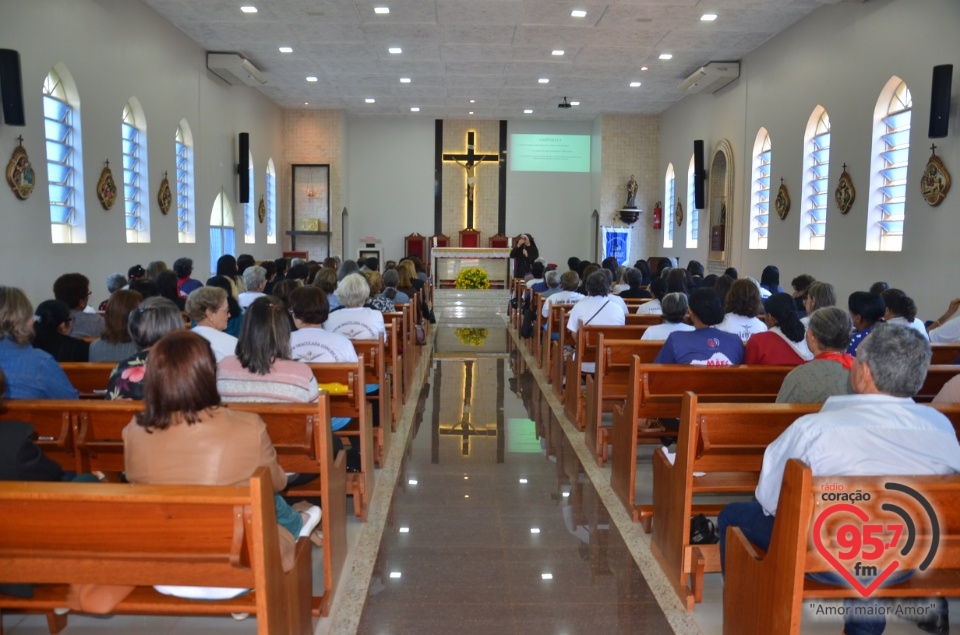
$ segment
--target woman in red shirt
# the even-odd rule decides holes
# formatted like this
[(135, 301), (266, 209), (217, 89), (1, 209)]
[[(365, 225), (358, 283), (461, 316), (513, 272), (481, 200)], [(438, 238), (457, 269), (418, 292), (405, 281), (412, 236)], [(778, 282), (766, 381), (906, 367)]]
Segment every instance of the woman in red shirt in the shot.
[(744, 364), (779, 365), (799, 365), (814, 358), (805, 341), (805, 328), (798, 318), (792, 297), (785, 293), (774, 293), (764, 302), (765, 321), (769, 331), (752, 335), (746, 343)]

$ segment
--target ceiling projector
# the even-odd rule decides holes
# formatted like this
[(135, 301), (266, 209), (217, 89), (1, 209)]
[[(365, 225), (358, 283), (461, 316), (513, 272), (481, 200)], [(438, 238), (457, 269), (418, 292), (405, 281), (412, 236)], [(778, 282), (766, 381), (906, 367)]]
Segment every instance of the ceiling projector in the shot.
[(562, 103), (558, 104), (558, 108), (563, 109), (568, 109), (572, 107), (572, 105), (568, 102), (567, 97), (564, 97)]

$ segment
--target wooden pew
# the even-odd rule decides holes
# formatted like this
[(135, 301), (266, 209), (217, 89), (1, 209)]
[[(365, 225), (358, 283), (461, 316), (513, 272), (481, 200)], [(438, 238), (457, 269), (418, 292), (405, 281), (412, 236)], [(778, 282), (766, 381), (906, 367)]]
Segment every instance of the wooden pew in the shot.
[(611, 446), (611, 486), (628, 510), (632, 512), (635, 520), (643, 520), (646, 529), (649, 522), (640, 516), (649, 517), (651, 506), (637, 506), (635, 501), (637, 456), (636, 445), (639, 439), (672, 436), (673, 433), (658, 426), (648, 427), (647, 419), (680, 417), (682, 397), (687, 390), (696, 393), (701, 401), (724, 402), (774, 402), (784, 377), (795, 367), (789, 366), (738, 366), (716, 367), (678, 365), (644, 364), (636, 356), (631, 362), (631, 378), (628, 384), (633, 387), (624, 403), (614, 407), (613, 425), (610, 435)]
[[(586, 378), (585, 404), (583, 418), (585, 434), (585, 443), (596, 458), (601, 468), (608, 459), (608, 450), (611, 428), (602, 426), (602, 414), (613, 412), (614, 406), (622, 404), (626, 399), (632, 385), (630, 381), (630, 364), (634, 355), (638, 356), (642, 363), (652, 363), (662, 348), (663, 341), (651, 341), (611, 339), (601, 332), (597, 340), (596, 372)], [(646, 327), (625, 327), (629, 328), (648, 328)]]
[(551, 305), (548, 314), (546, 321), (547, 328), (545, 330), (543, 342), (541, 349), (541, 357), (538, 362), (545, 375), (548, 384), (553, 382), (555, 354), (556, 350), (554, 347), (554, 334), (560, 335), (563, 334), (566, 320), (566, 313), (572, 305), (566, 304), (560, 305)]
[(943, 364), (929, 366), (924, 383), (914, 399), (919, 402), (929, 402), (936, 396), (947, 382), (955, 376), (960, 373), (960, 365)]
[(374, 446), (371, 417), (372, 413), (365, 399), (365, 369), (364, 360), (361, 355), (357, 364), (325, 364), (313, 363), (309, 364), (319, 384), (341, 384), (347, 387), (347, 391), (339, 394), (330, 393), (330, 417), (347, 417), (352, 420), (350, 424), (334, 433), (338, 436), (351, 439), (351, 444), (360, 454), (361, 471), (347, 473), (347, 491), (353, 494), (355, 515), (365, 522), (370, 498), (373, 493), (375, 483), (374, 464)]
[[(703, 574), (720, 571), (719, 545), (690, 545), (690, 518), (699, 513), (715, 517), (725, 504), (694, 504), (694, 496), (706, 494), (729, 494), (752, 495), (755, 491), (767, 446), (801, 416), (818, 412), (822, 404), (722, 403), (700, 403), (696, 395), (687, 392), (684, 397), (675, 461), (672, 465), (662, 451), (656, 451), (653, 460), (653, 507), (651, 551), (660, 564), (688, 611), (702, 600)], [(955, 427), (960, 426), (960, 404), (937, 405), (951, 420)]]
[(558, 334), (558, 339), (552, 339), (552, 334), (549, 343), (549, 373), (555, 394), (562, 402), (564, 393), (564, 371), (565, 367), (564, 350), (567, 346), (574, 348), (576, 344), (576, 339), (566, 327), (569, 310), (572, 305), (551, 306), (550, 313), (550, 321), (553, 328), (552, 333)]
[(364, 358), (367, 382), (378, 385), (377, 394), (366, 394), (366, 400), (372, 404), (377, 403), (379, 414), (379, 421), (370, 423), (377, 424), (373, 429), (374, 447), (374, 455), (377, 465), (382, 468), (391, 444), (391, 433), (395, 424), (391, 419), (390, 397), (391, 389), (385, 366), (385, 350), (383, 336), (376, 340), (353, 340), (352, 342), (358, 355)]
[(661, 315), (640, 314), (632, 313), (628, 313), (625, 317), (627, 326), (636, 325), (645, 325), (649, 326), (661, 324), (663, 320)]
[[(31, 599), (0, 595), (0, 609), (46, 613), (51, 632), (56, 633), (66, 626), (67, 616), (54, 616), (53, 608), (65, 606), (69, 583), (135, 585), (136, 589), (111, 612), (116, 614), (221, 615), (248, 613), (256, 616), (258, 634), (280, 633), (312, 634), (310, 541), (298, 540), (294, 570), (282, 572), (277, 523), (269, 472), (261, 466), (246, 487), (0, 482), (0, 582), (38, 584)], [(249, 588), (255, 590), (234, 599), (217, 601), (190, 600), (164, 595), (154, 590), (156, 584)]]
[(403, 371), (403, 341), (402, 337), (403, 317), (403, 311), (383, 314), (386, 332), (385, 347), (387, 372), (391, 377), (391, 398), (392, 420), (395, 424), (399, 419), (400, 408), (403, 402), (403, 386), (404, 382)]
[[(727, 534), (726, 573), (723, 614), (725, 635), (756, 635), (772, 633), (795, 635), (800, 634), (802, 606), (810, 598), (833, 598), (860, 597), (854, 588), (820, 584), (806, 579), (805, 573), (833, 570), (816, 549), (809, 538), (816, 513), (821, 509), (821, 486), (830, 483), (841, 482), (847, 491), (858, 491), (872, 495), (870, 501), (859, 501), (856, 506), (866, 512), (871, 519), (889, 518), (891, 514), (880, 511), (881, 504), (891, 503), (892, 497), (884, 486), (887, 481), (903, 482), (920, 492), (936, 511), (940, 529), (938, 555), (927, 570), (899, 583), (881, 586), (872, 592), (871, 597), (890, 598), (919, 598), (960, 595), (960, 507), (956, 504), (960, 495), (960, 475), (942, 476), (888, 477), (813, 476), (809, 466), (793, 458), (786, 467), (769, 551), (764, 553), (749, 542), (738, 527), (730, 527)], [(917, 530), (917, 545), (905, 567), (916, 568), (917, 560), (927, 553), (930, 542), (928, 523)], [(894, 503), (906, 507), (906, 513), (915, 519), (926, 518), (927, 514), (914, 500), (897, 495)], [(903, 532), (895, 549), (906, 542), (908, 532)], [(826, 535), (834, 535), (827, 520)]]
[(109, 382), (110, 376), (117, 364), (112, 362), (61, 362), (60, 365), (73, 387), (80, 393), (81, 398), (104, 399)]
[[(714, 517), (724, 505), (693, 505), (694, 496), (704, 494), (752, 494), (756, 487), (766, 447), (799, 417), (820, 411), (821, 404), (700, 404), (697, 395), (689, 391), (683, 397), (675, 461), (672, 466), (662, 450), (655, 451), (653, 459), (653, 528), (651, 549), (687, 610), (702, 600), (703, 573), (720, 571), (719, 545), (690, 545), (690, 517), (700, 512)], [(704, 476), (693, 476), (694, 472), (705, 472)]]
[(932, 356), (931, 365), (954, 365), (960, 357), (960, 343), (931, 343)]
[(532, 351), (533, 356), (539, 366), (542, 356), (542, 348), (544, 345), (544, 326), (547, 320), (542, 316), (543, 307), (547, 300), (538, 292), (535, 307), (535, 311), (533, 324), (532, 343), (533, 348)]
[(563, 392), (563, 400), (565, 412), (569, 418), (577, 424), (578, 429), (583, 430), (584, 426), (583, 407), (584, 403), (582, 385), (583, 380), (593, 374), (582, 370), (584, 364), (596, 364), (599, 340), (602, 335), (620, 340), (632, 340), (639, 341), (648, 326), (644, 325), (624, 326), (597, 326), (582, 326), (577, 331), (574, 355), (566, 360), (566, 374), (567, 382)]
[[(324, 594), (313, 599), (318, 614), (327, 615), (341, 574), (346, 555), (346, 492), (345, 453), (334, 458), (330, 425), (330, 402), (326, 393), (322, 393), (318, 404), (248, 403), (231, 402), (223, 406), (239, 411), (255, 413), (264, 420), (280, 464), (288, 472), (318, 474), (320, 478), (285, 492), (289, 496), (321, 498), (324, 551)], [(98, 471), (110, 474), (114, 481), (124, 469), (122, 430), (143, 407), (141, 401), (45, 400), (6, 400), (0, 419), (20, 420), (34, 423), (39, 439), (38, 444), (50, 458), (60, 461), (63, 468), (81, 473)], [(45, 433), (57, 434), (62, 422), (70, 428), (61, 434), (73, 444), (68, 453), (60, 448), (67, 441), (44, 441)]]

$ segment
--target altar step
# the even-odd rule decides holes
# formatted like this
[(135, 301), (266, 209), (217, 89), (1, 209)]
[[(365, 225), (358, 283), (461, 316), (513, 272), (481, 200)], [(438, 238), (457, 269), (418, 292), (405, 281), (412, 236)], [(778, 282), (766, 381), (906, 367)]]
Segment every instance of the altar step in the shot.
[(507, 319), (509, 298), (509, 290), (504, 289), (476, 290), (434, 289), (434, 312), (439, 324), (463, 326), (474, 325), (493, 325), (502, 326)]

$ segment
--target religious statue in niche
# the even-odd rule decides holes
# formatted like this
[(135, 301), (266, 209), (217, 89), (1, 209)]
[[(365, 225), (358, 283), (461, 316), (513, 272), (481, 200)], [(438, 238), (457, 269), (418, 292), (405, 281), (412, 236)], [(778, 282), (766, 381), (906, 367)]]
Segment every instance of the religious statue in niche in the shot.
[(856, 192), (851, 178), (846, 169), (847, 165), (843, 163), (843, 171), (840, 177), (838, 185), (835, 192), (835, 200), (841, 213), (846, 214), (851, 208), (855, 200)]
[(684, 211), (681, 202), (678, 198), (675, 210), (675, 217), (677, 225), (681, 227), (684, 217)]
[(944, 199), (950, 188), (950, 175), (940, 158), (935, 155), (936, 145), (931, 145), (932, 154), (924, 170), (920, 185), (921, 193), (925, 201), (931, 206), (938, 206)]
[(163, 180), (161, 181), (160, 188), (158, 192), (158, 203), (161, 213), (165, 215), (169, 212), (172, 204), (172, 194), (167, 176), (167, 172), (165, 172)]
[(6, 173), (8, 182), (17, 198), (21, 200), (28, 199), (35, 185), (35, 174), (26, 151), (22, 146), (23, 140), (23, 136), (18, 137), (19, 144), (15, 149), (8, 164)]
[(633, 175), (631, 175), (626, 185), (627, 195), (627, 201), (624, 207), (627, 209), (636, 209), (636, 197), (638, 190), (638, 184)]
[(109, 166), (109, 161), (107, 160), (100, 176), (97, 186), (97, 196), (104, 210), (110, 210), (116, 200), (118, 191)]
[(790, 209), (791, 201), (786, 187), (781, 177), (781, 183), (774, 204), (778, 217), (782, 220), (786, 218)]

